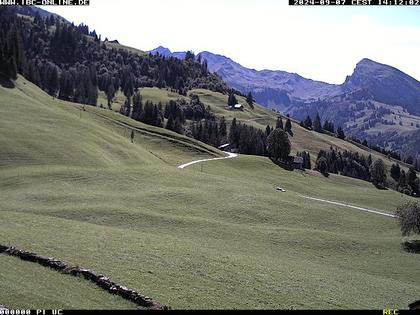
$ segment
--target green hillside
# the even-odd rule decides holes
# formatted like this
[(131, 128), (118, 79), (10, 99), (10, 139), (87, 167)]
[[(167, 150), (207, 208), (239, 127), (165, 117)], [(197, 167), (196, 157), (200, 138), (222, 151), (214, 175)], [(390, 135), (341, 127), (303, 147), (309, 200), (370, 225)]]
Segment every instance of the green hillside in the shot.
[(107, 41), (109, 42), (104, 42), (105, 44), (107, 49), (122, 49), (132, 53), (137, 54), (141, 56), (147, 55), (147, 52), (134, 48), (123, 45), (116, 42), (111, 42)]
[(20, 306), (26, 309), (50, 309), (54, 306), (59, 306), (64, 309), (135, 309), (136, 305), (126, 301), (119, 297), (111, 295), (85, 280), (62, 274), (30, 262), (25, 262), (13, 257), (2, 255), (0, 257), (0, 286), (2, 303), (11, 308)]
[[(302, 195), (338, 201), (390, 213), (402, 202), (411, 198), (389, 190), (377, 190), (370, 183), (335, 175), (326, 178), (315, 172), (288, 172), (276, 166), (267, 158), (242, 155), (236, 158), (194, 165), (186, 169), (178, 169), (176, 165), (199, 159), (221, 156), (221, 152), (199, 142), (163, 129), (148, 126), (107, 110), (63, 102), (52, 98), (24, 79), (19, 78), (15, 89), (0, 88), (0, 242), (45, 255), (54, 256), (73, 265), (88, 267), (109, 276), (115, 281), (123, 284), (174, 308), (316, 308), (404, 308), (420, 295), (420, 280), (414, 276), (418, 269), (418, 256), (402, 252), (400, 231), (394, 219), (353, 209), (305, 199)], [(57, 308), (77, 306), (89, 308), (107, 307), (126, 308), (132, 307), (124, 301), (100, 291), (79, 279), (63, 284), (62, 276), (42, 267), (0, 255), (0, 303), (12, 308), (39, 307)], [(80, 294), (68, 295), (69, 302), (63, 300), (66, 290), (72, 290), (79, 282), (80, 292), (93, 297), (82, 303)], [(36, 284), (41, 271), (56, 287), (55, 297), (51, 298), (51, 287)], [(255, 119), (255, 113), (270, 119), (268, 112), (258, 107), (254, 113), (236, 113), (244, 120)], [(302, 131), (294, 124), (296, 149), (306, 148)], [(315, 153), (317, 143), (329, 146), (324, 140), (325, 135), (308, 133)], [(215, 112), (223, 110), (216, 101), (207, 99), (204, 91), (196, 91), (204, 103), (209, 102)], [(135, 130), (134, 144), (129, 140), (130, 130)], [(286, 188), (285, 194), (275, 191), (276, 186)], [(24, 292), (24, 300), (15, 292)], [(341, 145), (351, 145), (332, 138)]]
[[(399, 163), (405, 170), (410, 167), (404, 163), (395, 160), (373, 150), (351, 141), (340, 139), (332, 136), (311, 131), (301, 127), (297, 121), (292, 120), (292, 129), (295, 135), (290, 138), (292, 145), (292, 152), (302, 151), (307, 150), (311, 155), (313, 165), (320, 150), (329, 150), (331, 146), (342, 151), (346, 150), (367, 156), (371, 154), (373, 159), (382, 158), (389, 169), (393, 163)], [(229, 110), (225, 108), (227, 101), (227, 96), (220, 93), (201, 89), (191, 90), (190, 94), (197, 94), (205, 105), (211, 107), (211, 111), (217, 116), (226, 118), (228, 123), (234, 118), (249, 125), (265, 130), (267, 125), (275, 127), (277, 118), (279, 114), (258, 104), (254, 104), (254, 109), (250, 108), (244, 97), (237, 96), (238, 101), (245, 106), (243, 111), (233, 110)], [(141, 88), (140, 92), (144, 100), (149, 100), (155, 103), (160, 103), (164, 104), (170, 101), (186, 97), (166, 89), (150, 88)], [(118, 111), (120, 107), (125, 101), (125, 97), (120, 91), (114, 99), (113, 110)], [(98, 101), (98, 106), (102, 104), (106, 106), (106, 97), (104, 93), (100, 93)], [(283, 123), (287, 118), (283, 116)]]
[[(389, 168), (396, 161), (366, 147), (362, 147), (354, 143), (331, 136), (327, 134), (322, 134), (302, 128), (297, 121), (292, 120), (292, 129), (294, 136), (290, 138), (294, 152), (307, 150), (311, 155), (314, 162), (320, 149), (327, 150), (332, 146), (342, 151), (346, 150), (366, 155), (372, 154), (373, 159), (381, 158)], [(190, 93), (195, 93), (199, 95), (201, 101), (207, 105), (210, 105), (213, 111), (219, 116), (224, 116), (229, 120), (235, 117), (240, 121), (242, 121), (249, 125), (263, 129), (268, 125), (275, 127), (278, 114), (258, 104), (254, 104), (253, 110), (248, 106), (244, 97), (237, 96), (239, 102), (245, 106), (244, 111), (236, 111), (226, 110), (227, 96), (223, 95), (219, 93), (206, 90), (194, 90)], [(287, 118), (283, 116), (283, 123)], [(398, 161), (403, 166), (408, 166)]]

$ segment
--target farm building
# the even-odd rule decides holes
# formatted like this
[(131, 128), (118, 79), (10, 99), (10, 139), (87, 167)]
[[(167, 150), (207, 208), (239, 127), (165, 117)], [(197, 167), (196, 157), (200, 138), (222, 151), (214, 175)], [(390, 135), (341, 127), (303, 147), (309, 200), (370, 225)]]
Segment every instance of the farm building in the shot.
[(297, 169), (300, 170), (304, 170), (304, 161), (302, 157), (296, 156), (287, 156), (289, 157), (285, 160), (281, 161), (277, 161), (277, 164), (281, 166), (286, 169), (291, 170)]
[(303, 170), (304, 168), (304, 162), (303, 157), (298, 156), (294, 156), (293, 158), (292, 156), (293, 160), (292, 164), (294, 169), (298, 169)]
[(243, 110), (244, 108), (244, 106), (243, 105), (238, 103), (239, 104), (232, 105), (234, 106), (228, 106), (230, 105), (225, 106), (225, 109), (232, 110)]

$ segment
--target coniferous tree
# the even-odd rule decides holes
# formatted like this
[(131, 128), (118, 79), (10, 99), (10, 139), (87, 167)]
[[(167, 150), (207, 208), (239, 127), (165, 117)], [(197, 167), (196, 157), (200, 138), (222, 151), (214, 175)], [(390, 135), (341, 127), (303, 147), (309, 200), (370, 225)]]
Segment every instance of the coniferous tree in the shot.
[(375, 186), (380, 187), (386, 187), (386, 180), (387, 176), (386, 175), (386, 171), (384, 162), (380, 159), (378, 159), (372, 164), (371, 169), (371, 171), (372, 181)]
[(407, 183), (410, 187), (412, 191), (412, 194), (416, 196), (419, 196), (420, 183), (415, 170), (413, 167), (410, 167), (410, 168), (406, 176), (407, 178)]
[(407, 182), (407, 178), (406, 174), (404, 170), (401, 170), (401, 173), (399, 181), (398, 180), (397, 190), (400, 192), (411, 196), (413, 192), (410, 186)]
[(16, 60), (14, 56), (10, 56), (5, 63), (5, 72), (6, 76), (14, 80), (18, 79), (17, 78), (17, 72), (18, 74)]
[(367, 160), (368, 165), (370, 166), (371, 165), (373, 161), (372, 160), (372, 156), (370, 153)]
[(140, 116), (140, 121), (147, 124), (152, 125), (154, 125), (153, 116), (153, 109), (154, 107), (152, 102), (148, 101), (146, 101), (142, 112)]
[(167, 120), (165, 128), (169, 130), (174, 130), (174, 122), (173, 117), (171, 114)]
[(328, 174), (328, 167), (326, 158), (323, 155), (316, 160), (316, 165), (315, 170), (319, 171), (319, 172), (325, 176), (329, 175)]
[(304, 124), (305, 128), (310, 129), (312, 129), (312, 121), (310, 117), (309, 118), (309, 114), (304, 121)]
[(141, 94), (138, 91), (134, 94), (133, 99), (133, 110), (132, 115), (131, 117), (136, 120), (139, 120), (143, 109), (142, 98)]
[(333, 123), (328, 121), (327, 119), (324, 123), (323, 128), (322, 126), (323, 130), (324, 130), (328, 131), (332, 133), (335, 133), (335, 128)]
[(284, 130), (292, 136), (293, 136), (292, 127), (291, 121), (290, 118), (288, 118), (285, 125), (285, 129)]
[[(6, 16), (10, 13), (9, 9), (2, 8), (4, 20), (10, 28), (8, 29), (3, 28), (0, 37), (0, 72), (13, 80), (17, 79), (17, 74), (26, 72), (26, 61), (25, 54), (23, 48), (22, 38), (16, 24), (15, 23), (12, 16)], [(6, 20), (11, 19), (10, 22)]]
[(188, 61), (194, 61), (195, 59), (195, 54), (191, 51), (187, 51), (185, 55), (185, 60)]
[(228, 105), (230, 106), (234, 106), (234, 105), (238, 104), (238, 102), (234, 94), (232, 93), (230, 93), (228, 97)]
[(68, 101), (69, 101), (73, 100), (74, 88), (74, 81), (70, 74), (66, 71), (63, 71), (60, 76), (60, 85), (59, 83), (60, 88), (59, 95), (58, 97), (63, 100)]
[(219, 132), (220, 136), (224, 139), (226, 137), (227, 133), (227, 125), (226, 127), (225, 117), (223, 116), (220, 121), (219, 130)]
[(270, 126), (268, 125), (267, 124), (265, 132), (266, 136), (269, 136), (271, 132), (272, 131)]
[(276, 160), (286, 161), (290, 153), (291, 149), (291, 145), (290, 141), (286, 132), (279, 128), (273, 130), (267, 138), (267, 151), (270, 157)]
[(321, 124), (321, 120), (319, 115), (318, 112), (315, 118), (313, 123), (313, 127), (314, 131), (321, 133), (323, 132), (322, 126)]
[(237, 146), (239, 138), (238, 133), (237, 127), (237, 123), (236, 118), (233, 118), (230, 128), (229, 133), (229, 141), (231, 145), (236, 146)]
[(47, 85), (48, 93), (54, 96), (55, 96), (57, 92), (59, 89), (59, 79), (58, 70), (56, 66), (50, 65), (47, 70)]
[[(42, 83), (40, 74), (39, 69), (37, 65), (34, 61), (30, 60), (28, 63), (28, 68), (27, 79), (33, 83), (38, 86), (41, 86)], [(0, 49), (1, 47), (1, 39), (0, 41)]]
[(130, 117), (131, 113), (131, 98), (129, 97), (127, 97), (124, 103), (121, 107), (120, 109), (120, 113), (128, 117)]
[(343, 129), (340, 127), (338, 127), (337, 130), (337, 134), (338, 138), (343, 139), (345, 139), (345, 135)]
[[(173, 131), (174, 131), (181, 134), (183, 133), (183, 126), (181, 121), (178, 116), (175, 120), (174, 124), (174, 128)], [(217, 146), (218, 146), (217, 144), (217, 140), (215, 138), (214, 142), (216, 145)]]
[(97, 103), (98, 93), (97, 85), (94, 82), (96, 81), (92, 81), (92, 77), (88, 77), (91, 79), (87, 79), (86, 86), (87, 84), (87, 98), (86, 103), (90, 105), (96, 106)]
[(399, 165), (400, 164), (394, 164), (391, 166), (390, 173), (391, 177), (397, 182), (399, 181), (401, 174), (401, 169)]
[(310, 154), (309, 152), (306, 152), (306, 159), (304, 161), (304, 168), (309, 169), (309, 170), (312, 169), (311, 163), (311, 159)]
[(164, 118), (163, 116), (162, 109), (162, 105), (160, 102), (158, 105), (154, 105), (153, 112), (153, 120), (152, 125), (159, 127), (163, 127)]
[(115, 95), (115, 89), (113, 84), (111, 83), (110, 83), (107, 88), (106, 92), (107, 98), (107, 104), (109, 109), (112, 109), (112, 102)]
[(174, 86), (177, 91), (178, 89), (178, 92), (182, 92), (185, 87), (185, 85), (184, 80), (182, 76), (180, 76), (176, 78), (175, 82), (175, 86)]
[(251, 92), (249, 92), (246, 99), (247, 102), (252, 109), (254, 109), (254, 100)]
[(278, 129), (279, 128), (284, 130), (283, 121), (281, 116), (278, 116), (277, 118), (276, 125), (276, 129)]

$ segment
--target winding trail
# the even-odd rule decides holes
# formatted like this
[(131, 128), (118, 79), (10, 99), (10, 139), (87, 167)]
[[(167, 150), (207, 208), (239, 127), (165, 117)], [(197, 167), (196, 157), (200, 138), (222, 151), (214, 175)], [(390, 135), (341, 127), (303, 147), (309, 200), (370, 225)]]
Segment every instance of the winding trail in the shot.
[[(396, 216), (391, 214), (375, 210), (365, 208), (348, 204), (344, 203), (317, 198), (307, 196), (298, 194), (301, 197), (307, 199), (331, 204), (355, 209), (370, 213), (371, 213), (388, 217), (395, 218), (396, 218)], [(214, 158), (198, 160), (183, 164), (178, 166), (179, 169), (183, 169), (192, 165), (199, 163), (211, 161), (227, 159), (234, 158), (238, 156), (238, 154), (224, 151), (224, 153), (228, 155), (226, 157)]]
[(183, 169), (190, 166), (198, 163), (211, 161), (227, 159), (234, 158), (238, 156), (238, 154), (224, 151), (227, 155), (226, 157), (214, 158), (198, 160), (183, 164), (178, 166), (178, 168)]
[(356, 209), (367, 212), (389, 217), (395, 218), (396, 216), (394, 215), (383, 212), (382, 212), (375, 210), (364, 208), (343, 203), (316, 198), (302, 195), (300, 195), (301, 197), (312, 200), (327, 203), (342, 206)]

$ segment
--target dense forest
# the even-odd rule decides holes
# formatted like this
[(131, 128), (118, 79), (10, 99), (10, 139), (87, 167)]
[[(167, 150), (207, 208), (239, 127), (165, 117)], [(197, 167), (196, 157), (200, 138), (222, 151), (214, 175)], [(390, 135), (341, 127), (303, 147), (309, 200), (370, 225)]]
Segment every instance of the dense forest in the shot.
[(209, 72), (206, 61), (196, 59), (193, 53), (187, 53), (184, 60), (157, 55), (134, 53), (124, 49), (109, 48), (94, 31), (90, 31), (88, 26), (82, 24), (77, 26), (52, 15), (44, 18), (37, 14), (32, 17), (21, 17), (16, 14), (16, 8), (3, 6), (0, 9), (0, 24), (1, 28), (0, 37), (0, 73), (14, 80), (19, 72), (48, 93), (61, 99), (92, 105), (96, 105), (98, 90), (105, 92), (110, 101), (117, 91), (121, 90), (127, 97), (131, 97), (139, 87), (150, 87), (154, 86), (173, 89), (184, 95), (192, 88), (203, 88), (227, 94), (230, 90), (217, 75)]

